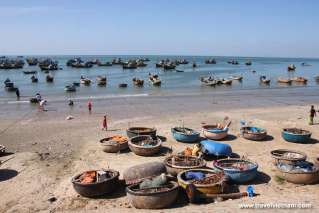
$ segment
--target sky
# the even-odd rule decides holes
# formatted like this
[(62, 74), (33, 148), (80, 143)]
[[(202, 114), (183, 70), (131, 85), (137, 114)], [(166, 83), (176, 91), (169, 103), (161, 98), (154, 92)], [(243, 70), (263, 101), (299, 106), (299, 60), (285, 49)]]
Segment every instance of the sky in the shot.
[(315, 0), (176, 0), (65, 0), (0, 0), (0, 40), (0, 55), (57, 55), (137, 55), (141, 54), (152, 55), (201, 55), (224, 56), (294, 57), (319, 57), (319, 14), (319, 1)]

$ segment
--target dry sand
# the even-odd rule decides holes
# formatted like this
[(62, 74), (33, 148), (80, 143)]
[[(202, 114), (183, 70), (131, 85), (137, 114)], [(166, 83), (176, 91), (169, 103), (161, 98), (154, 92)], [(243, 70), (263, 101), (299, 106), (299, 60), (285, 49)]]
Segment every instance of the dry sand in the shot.
[[(302, 145), (285, 142), (280, 135), (281, 127), (300, 127), (312, 131), (314, 138), (319, 138), (318, 125), (307, 126), (307, 114), (309, 106), (284, 105), (284, 106), (235, 109), (231, 110), (206, 111), (187, 113), (181, 111), (174, 113), (167, 114), (163, 112), (159, 116), (151, 113), (145, 114), (130, 112), (120, 119), (112, 117), (108, 127), (112, 130), (107, 132), (100, 130), (101, 112), (94, 111), (90, 116), (82, 107), (82, 113), (74, 113), (75, 119), (71, 120), (64, 120), (68, 113), (47, 112), (41, 113), (34, 111), (18, 119), (3, 119), (0, 123), (1, 134), (0, 143), (6, 146), (13, 154), (0, 157), (0, 161), (6, 161), (0, 168), (0, 212), (136, 212), (149, 212), (149, 210), (137, 210), (129, 204), (124, 192), (119, 192), (114, 195), (99, 199), (91, 199), (80, 197), (74, 190), (70, 182), (71, 176), (88, 169), (111, 168), (122, 172), (127, 168), (136, 164), (158, 160), (162, 161), (168, 153), (153, 157), (143, 157), (137, 156), (130, 152), (117, 154), (104, 153), (98, 143), (99, 140), (107, 135), (125, 133), (125, 129), (130, 125), (155, 126), (158, 130), (158, 134), (167, 138), (163, 146), (172, 148), (174, 153), (182, 150), (188, 145), (174, 141), (170, 133), (170, 128), (180, 124), (178, 120), (183, 119), (186, 126), (200, 131), (200, 122), (214, 123), (222, 120), (227, 114), (233, 121), (230, 131), (231, 136), (224, 142), (230, 144), (234, 152), (241, 156), (244, 156), (258, 163), (260, 173), (258, 179), (253, 185), (256, 192), (260, 195), (252, 199), (248, 198), (198, 205), (188, 204), (180, 201), (169, 209), (155, 211), (160, 212), (244, 212), (252, 210), (241, 210), (238, 204), (245, 203), (311, 203), (314, 208), (306, 210), (293, 209), (288, 212), (313, 211), (318, 211), (319, 185), (308, 185), (304, 186), (277, 182), (274, 177), (275, 172), (271, 162), (270, 150), (281, 148), (295, 149), (307, 153), (310, 162), (314, 157), (319, 155), (319, 143)], [(251, 122), (255, 125), (266, 128), (272, 137), (268, 141), (260, 142), (247, 141), (239, 136), (239, 123), (242, 119)], [(57, 199), (54, 203), (47, 200), (53, 196)], [(287, 211), (288, 210), (257, 210), (260, 211)], [(247, 186), (244, 185), (239, 188), (244, 191)]]

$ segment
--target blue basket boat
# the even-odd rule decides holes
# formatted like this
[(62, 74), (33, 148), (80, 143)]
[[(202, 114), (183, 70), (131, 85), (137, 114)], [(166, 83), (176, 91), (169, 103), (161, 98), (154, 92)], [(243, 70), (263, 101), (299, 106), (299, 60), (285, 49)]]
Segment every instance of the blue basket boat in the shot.
[(210, 140), (204, 140), (200, 142), (201, 146), (201, 150), (204, 154), (209, 155), (213, 155), (219, 157), (219, 156), (223, 156), (230, 157), (232, 154), (232, 149), (230, 145), (222, 143), (215, 142)]
[(171, 129), (172, 134), (175, 140), (176, 140), (180, 142), (192, 143), (198, 141), (200, 137), (200, 133), (194, 130), (189, 128), (179, 127), (175, 127)]
[(237, 183), (246, 183), (251, 181), (255, 179), (257, 175), (257, 172), (258, 164), (249, 160), (239, 159), (229, 158), (231, 159), (224, 159), (218, 160), (214, 163), (214, 167), (217, 169), (224, 171), (224, 174), (228, 177), (230, 182)]
[(300, 143), (308, 143), (310, 138), (311, 138), (311, 132), (306, 130), (295, 128), (285, 128), (284, 130), (283, 128), (282, 135), (283, 139), (289, 142)]

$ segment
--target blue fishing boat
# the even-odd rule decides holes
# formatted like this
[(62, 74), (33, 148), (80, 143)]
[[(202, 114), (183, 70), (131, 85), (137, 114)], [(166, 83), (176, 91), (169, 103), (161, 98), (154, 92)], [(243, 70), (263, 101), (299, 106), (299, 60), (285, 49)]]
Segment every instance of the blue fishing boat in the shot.
[(201, 152), (207, 155), (222, 156), (230, 157), (232, 154), (232, 149), (230, 145), (222, 143), (215, 142), (210, 140), (204, 140), (200, 142), (201, 146)]
[(171, 129), (172, 134), (175, 140), (179, 141), (180, 142), (192, 143), (198, 141), (200, 137), (200, 133), (192, 129), (183, 127), (175, 127)]
[(308, 143), (308, 142), (311, 137), (311, 132), (306, 130), (295, 128), (285, 128), (284, 130), (283, 128), (282, 135), (283, 139), (289, 142), (300, 143)]
[(239, 159), (229, 158), (231, 159), (224, 159), (218, 160), (214, 163), (214, 167), (217, 169), (222, 170), (227, 177), (228, 177), (231, 182), (236, 183), (246, 183), (256, 178), (257, 174), (257, 172), (258, 164), (249, 160)]

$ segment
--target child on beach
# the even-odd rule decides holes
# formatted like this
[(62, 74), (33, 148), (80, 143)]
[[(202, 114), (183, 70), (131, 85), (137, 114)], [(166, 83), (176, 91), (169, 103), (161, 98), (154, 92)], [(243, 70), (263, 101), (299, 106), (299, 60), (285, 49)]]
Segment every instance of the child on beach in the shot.
[(313, 104), (311, 107), (309, 121), (309, 125), (313, 125), (313, 121), (315, 116), (316, 116), (316, 109), (315, 111)]
[(108, 131), (107, 130), (107, 117), (105, 114), (102, 124), (102, 130)]
[(92, 109), (92, 105), (91, 101), (88, 101), (87, 105), (89, 112), (90, 114)]

